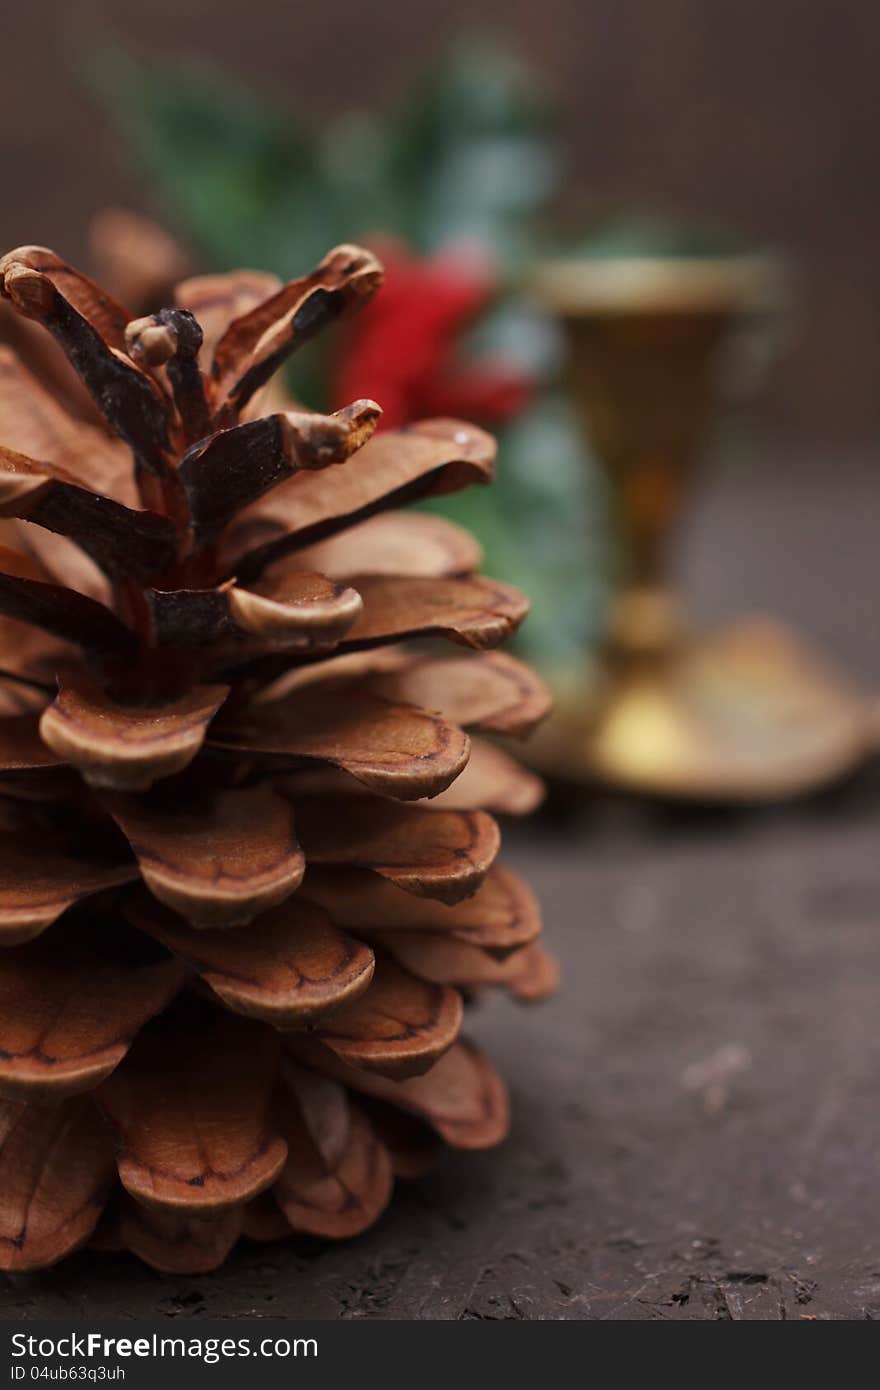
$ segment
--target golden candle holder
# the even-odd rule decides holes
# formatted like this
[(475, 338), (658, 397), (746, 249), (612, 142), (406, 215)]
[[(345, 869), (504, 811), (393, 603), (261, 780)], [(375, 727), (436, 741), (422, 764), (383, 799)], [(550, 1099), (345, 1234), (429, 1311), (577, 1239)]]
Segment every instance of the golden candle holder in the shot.
[(776, 260), (760, 254), (717, 257), (601, 257), (546, 263), (535, 274), (536, 290), (543, 304), (562, 321), (568, 342), (571, 390), (591, 447), (607, 471), (625, 570), (601, 654), (557, 684), (557, 709), (533, 744), (532, 759), (544, 774), (570, 784), (597, 780), (644, 794), (716, 801), (772, 800), (809, 792), (849, 772), (865, 758), (873, 745), (877, 718), (859, 689), (785, 626), (768, 618), (747, 619), (714, 634), (692, 632), (668, 580), (668, 541), (692, 476), (702, 460), (717, 411), (719, 367), (734, 331), (755, 316), (779, 312), (785, 278)]

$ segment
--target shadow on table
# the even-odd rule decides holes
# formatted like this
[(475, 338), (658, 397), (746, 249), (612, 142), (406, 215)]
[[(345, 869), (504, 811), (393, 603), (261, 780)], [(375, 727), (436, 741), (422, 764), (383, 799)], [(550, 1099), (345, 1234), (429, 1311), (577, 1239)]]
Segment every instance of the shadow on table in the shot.
[(597, 787), (591, 792), (557, 783), (550, 785), (544, 806), (528, 825), (508, 825), (506, 837), (509, 843), (525, 840), (533, 842), (543, 836), (572, 841), (585, 834), (625, 838), (644, 838), (651, 841), (706, 836), (714, 840), (723, 835), (748, 835), (781, 825), (821, 828), (823, 822), (833, 825), (880, 815), (880, 758), (875, 758), (855, 773), (835, 785), (799, 799), (773, 804), (749, 804), (737, 805), (707, 802), (685, 802), (641, 797)]

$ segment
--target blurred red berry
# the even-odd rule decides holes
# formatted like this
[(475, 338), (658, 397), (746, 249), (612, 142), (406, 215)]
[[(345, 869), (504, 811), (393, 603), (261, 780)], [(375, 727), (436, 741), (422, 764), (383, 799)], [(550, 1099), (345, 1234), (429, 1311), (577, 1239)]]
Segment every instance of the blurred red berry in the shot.
[(534, 384), (517, 365), (495, 358), (464, 358), (461, 339), (490, 304), (498, 291), (497, 277), (487, 256), (470, 248), (451, 248), (427, 258), (415, 257), (398, 242), (373, 238), (371, 245), (385, 264), (386, 276), (383, 289), (346, 329), (334, 368), (332, 386), (334, 407), (364, 396), (377, 400), (384, 410), (379, 428), (398, 428), (420, 418), (435, 416), (463, 417), (485, 425), (496, 425), (520, 413), (531, 399)]

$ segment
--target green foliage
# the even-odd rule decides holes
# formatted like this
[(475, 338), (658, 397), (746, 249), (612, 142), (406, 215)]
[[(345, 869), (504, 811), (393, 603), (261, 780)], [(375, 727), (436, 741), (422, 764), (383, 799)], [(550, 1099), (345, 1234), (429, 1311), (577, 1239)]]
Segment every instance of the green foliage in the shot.
[(531, 614), (518, 639), (518, 645), (546, 670), (562, 669), (575, 664), (600, 641), (618, 562), (609, 525), (609, 498), (604, 472), (585, 453), (571, 408), (565, 396), (547, 391), (527, 413), (500, 432), (498, 476), (495, 486), (454, 495), (432, 506), (472, 529), (483, 544), (486, 572), (526, 589), (531, 601)]
[(509, 53), (489, 43), (472, 41), (458, 45), (388, 115), (388, 170), (392, 186), (408, 192), (407, 204), (399, 206), (395, 223), (413, 245), (427, 252), (455, 238), (470, 238), (491, 248), (497, 260), (508, 267), (522, 264), (534, 250), (534, 216), (556, 191), (559, 169), (555, 124), (547, 101), (523, 66)]
[(305, 132), (297, 133), (287, 116), (232, 81), (227, 73), (204, 61), (192, 59), (159, 64), (140, 61), (114, 46), (100, 49), (88, 65), (92, 84), (107, 104), (136, 165), (141, 165), (156, 199), (180, 233), (219, 267), (228, 268), (243, 262), (275, 269), (281, 274), (293, 273), (325, 251), (334, 228), (327, 225), (329, 210), (323, 190), (324, 178), (318, 150)]
[(526, 71), (511, 55), (487, 43), (471, 41), (456, 46), (412, 89), (381, 112), (345, 111), (319, 130), (236, 83), (227, 72), (202, 58), (180, 58), (160, 63), (139, 59), (114, 45), (101, 47), (87, 65), (91, 83), (113, 114), (133, 158), (144, 168), (155, 196), (181, 231), (218, 265), (240, 265), (242, 253), (285, 276), (300, 272), (332, 243), (379, 230), (400, 234), (416, 250), (429, 251), (455, 238), (470, 237), (489, 247), (503, 265), (520, 262), (532, 244), (531, 219), (555, 189), (558, 162), (550, 109)]

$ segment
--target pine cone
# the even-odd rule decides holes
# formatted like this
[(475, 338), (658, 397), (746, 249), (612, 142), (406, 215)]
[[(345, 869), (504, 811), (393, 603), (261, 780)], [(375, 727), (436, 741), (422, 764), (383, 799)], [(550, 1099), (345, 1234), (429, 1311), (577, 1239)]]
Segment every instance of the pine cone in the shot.
[[(217, 1266), (241, 1234), (269, 1241), (294, 1231), (339, 1238), (364, 1230), (388, 1203), (394, 1178), (425, 1172), (443, 1144), (476, 1149), (499, 1143), (508, 1127), (505, 1088), (487, 1059), (461, 1038), (462, 993), (497, 984), (528, 1000), (552, 988), (555, 966), (538, 945), (539, 911), (525, 883), (495, 864), (500, 835), (488, 811), (525, 812), (540, 787), (496, 742), (470, 742), (462, 726), (501, 735), (522, 734), (546, 711), (546, 690), (524, 666), (492, 651), (522, 620), (527, 604), (512, 588), (475, 576), (480, 554), (470, 535), (436, 517), (390, 510), (416, 499), (491, 479), (493, 442), (475, 427), (443, 419), (371, 438), (380, 408), (366, 399), (326, 416), (293, 405), (270, 379), (287, 355), (335, 317), (364, 303), (379, 289), (382, 268), (368, 252), (347, 245), (332, 251), (312, 274), (286, 285), (248, 271), (182, 283), (175, 307), (138, 320), (45, 248), (22, 247), (0, 260), (0, 290), (13, 309), (54, 336), (99, 407), (108, 429), (72, 417), (6, 347), (0, 353), (0, 789), (0, 1267), (22, 1271), (52, 1264), (83, 1244), (129, 1249), (159, 1270), (197, 1273)], [(455, 655), (427, 638), (446, 638), (473, 652)]]

